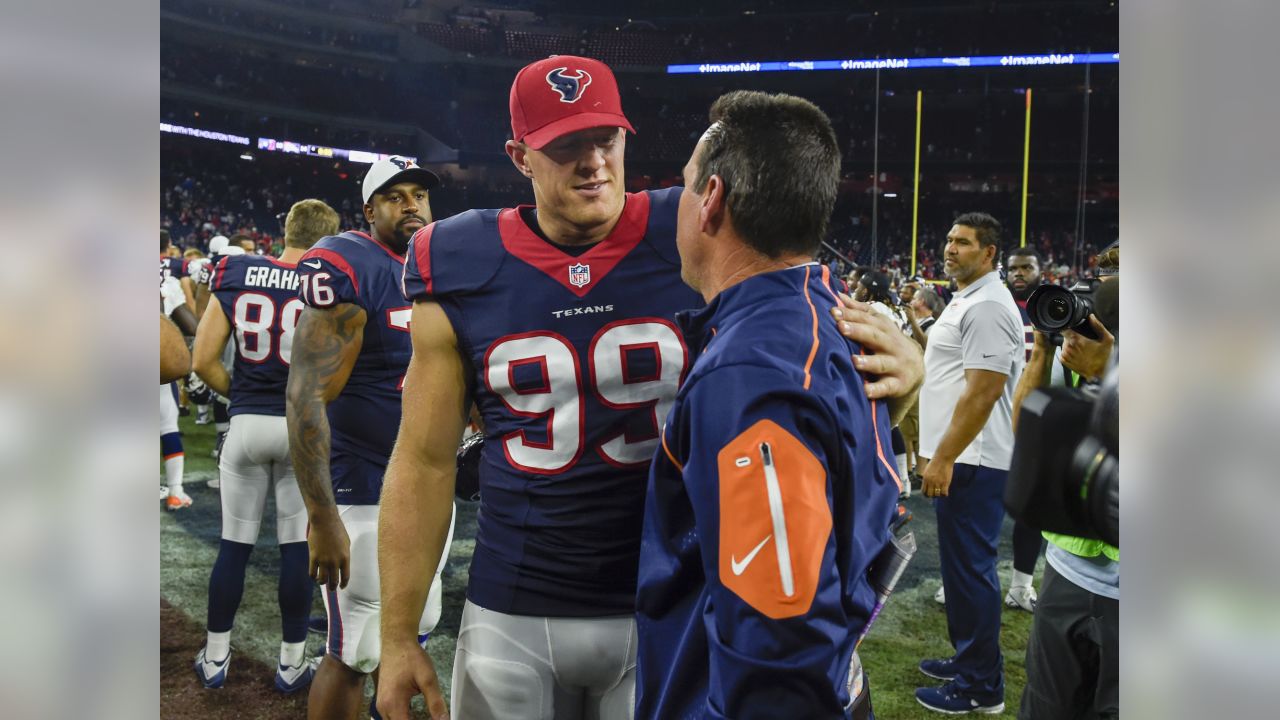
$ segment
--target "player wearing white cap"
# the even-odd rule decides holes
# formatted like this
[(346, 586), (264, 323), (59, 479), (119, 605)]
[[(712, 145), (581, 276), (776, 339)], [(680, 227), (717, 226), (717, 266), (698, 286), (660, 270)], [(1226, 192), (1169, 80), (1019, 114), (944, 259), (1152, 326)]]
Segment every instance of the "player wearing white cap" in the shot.
[[(361, 702), (366, 676), (377, 668), (381, 657), (377, 523), (382, 480), (401, 417), (401, 391), (411, 352), (409, 325), (410, 304), (401, 295), (400, 283), (409, 237), (432, 221), (427, 194), (440, 180), (408, 158), (393, 156), (373, 164), (363, 182), (364, 213), (371, 232), (350, 231), (321, 239), (301, 258), (297, 267), (302, 310), (294, 336), (286, 400), (290, 452), (309, 520), (310, 575), (325, 587), (324, 597), (329, 623), (327, 652), (313, 680), (308, 703), (308, 718), (354, 718)], [(440, 578), (437, 572), (417, 618), (418, 637), (432, 630), (440, 616)], [(447, 557), (448, 543), (436, 560)]]

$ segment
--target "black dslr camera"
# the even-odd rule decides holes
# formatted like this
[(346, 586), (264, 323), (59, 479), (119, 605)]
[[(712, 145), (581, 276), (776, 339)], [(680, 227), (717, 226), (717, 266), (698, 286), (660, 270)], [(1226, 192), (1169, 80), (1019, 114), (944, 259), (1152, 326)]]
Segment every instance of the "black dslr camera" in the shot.
[(1119, 389), (1118, 364), (1113, 357), (1112, 366), (1100, 385), (1079, 390), (1059, 387), (1041, 388), (1031, 393), (1022, 404), (1010, 472), (1004, 496), (1004, 504), (1012, 516), (1040, 529), (1052, 532), (1098, 539), (1119, 547), (1118, 477), (1119, 473)]
[(1101, 282), (1095, 277), (1078, 282), (1070, 288), (1046, 284), (1035, 289), (1027, 300), (1026, 309), (1032, 325), (1038, 330), (1049, 335), (1057, 335), (1066, 330), (1072, 330), (1095, 340), (1100, 339), (1088, 319), (1094, 308), (1094, 294)]

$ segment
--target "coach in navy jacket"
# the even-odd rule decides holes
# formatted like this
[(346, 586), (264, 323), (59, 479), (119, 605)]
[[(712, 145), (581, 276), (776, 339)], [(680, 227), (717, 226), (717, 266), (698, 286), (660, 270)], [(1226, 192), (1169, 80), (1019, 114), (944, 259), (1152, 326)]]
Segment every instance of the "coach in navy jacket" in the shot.
[(850, 660), (860, 630), (867, 624), (875, 599), (865, 571), (886, 543), (899, 486), (885, 448), (890, 428), (887, 408), (868, 399), (851, 357), (862, 352), (826, 317), (837, 303), (828, 269), (814, 262), (834, 201), (841, 157), (828, 118), (812, 103), (790, 96), (736, 91), (716, 100), (710, 125), (685, 169), (677, 236), (685, 281), (708, 300), (707, 307), (678, 318), (694, 364), (668, 415), (650, 475), (641, 550), (637, 608), (639, 630), (637, 712), (639, 718), (847, 717), (854, 699)]

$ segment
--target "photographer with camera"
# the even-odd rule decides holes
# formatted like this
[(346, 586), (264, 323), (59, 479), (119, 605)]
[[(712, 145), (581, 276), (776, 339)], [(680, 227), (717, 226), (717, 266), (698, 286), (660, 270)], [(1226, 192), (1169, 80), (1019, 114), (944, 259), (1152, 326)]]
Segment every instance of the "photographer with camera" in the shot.
[[(1069, 290), (1046, 285), (1028, 297), (1027, 310), (1035, 329), (1033, 351), (1014, 395), (1015, 448), (1005, 502), (1012, 516), (1046, 530), (1046, 565), (1026, 656), (1027, 679), (1018, 716), (1021, 720), (1044, 720), (1118, 717), (1119, 550), (1118, 545), (1118, 377), (1110, 367), (1119, 329), (1118, 294), (1118, 247), (1112, 246), (1099, 257), (1100, 282), (1078, 284)], [(1056, 357), (1069, 372), (1071, 389), (1047, 388), (1055, 356), (1054, 333), (1060, 333), (1062, 348)], [(1088, 385), (1096, 400), (1075, 388)]]

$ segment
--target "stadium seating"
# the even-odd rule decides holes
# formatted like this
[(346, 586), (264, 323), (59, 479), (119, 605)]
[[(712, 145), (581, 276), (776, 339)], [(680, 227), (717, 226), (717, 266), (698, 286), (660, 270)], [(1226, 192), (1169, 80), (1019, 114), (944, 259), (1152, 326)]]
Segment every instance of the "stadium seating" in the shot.
[[(629, 189), (669, 184), (704, 129), (709, 101), (737, 81), (727, 77), (667, 77), (664, 65), (688, 61), (941, 55), (949, 53), (1042, 51), (1116, 47), (1115, 22), (1098, 22), (1098, 5), (1055, 9), (1050, 22), (1038, 22), (1044, 9), (1001, 7), (999, 12), (947, 6), (924, 11), (908, 6), (876, 14), (851, 12), (838, 3), (809, 3), (803, 13), (768, 2), (753, 16), (714, 0), (694, 12), (626, 21), (591, 12), (575, 15), (546, 14), (541, 4), (510, 0), (402, 21), (395, 2), (374, 3), (376, 13), (358, 3), (329, 0), (275, 0), (253, 4), (191, 0), (163, 0), (165, 16), (203, 29), (197, 40), (188, 33), (172, 33), (161, 46), (162, 119), (175, 124), (347, 148), (418, 154), (419, 129), (457, 150), (462, 161), (505, 169), (510, 165), (501, 148), (508, 135), (506, 97), (512, 71), (526, 60), (560, 52), (591, 55), (615, 66), (623, 86), (628, 117), (639, 133), (628, 140)], [(975, 207), (985, 207), (1005, 218), (1019, 217), (1025, 87), (1035, 84), (1037, 113), (1031, 186), (1035, 201), (1030, 227), (1042, 250), (1059, 258), (1073, 255), (1081, 153), (1082, 77), (1078, 68), (956, 73), (882, 74), (878, 106), (880, 134), (872, 133), (877, 114), (874, 74), (778, 74), (758, 77), (760, 86), (811, 98), (831, 116), (841, 143), (846, 178), (828, 236), (839, 257), (861, 264), (909, 253), (916, 89), (924, 93), (919, 261), (928, 267), (951, 215)], [(1115, 236), (1118, 134), (1095, 131), (1089, 145), (1087, 245), (1104, 244)], [(438, 212), (527, 200), (527, 186), (443, 188), (432, 201)], [(400, 43), (416, 41), (457, 55), (457, 61), (387, 63), (299, 50), (298, 42), (362, 53), (404, 54)], [(1099, 67), (1091, 79), (1090, 111), (1094, 127), (1113, 126), (1118, 116), (1119, 72)], [(872, 163), (882, 174), (875, 251), (870, 238)], [(268, 235), (279, 230), (259, 205), (235, 220)], [(307, 174), (359, 173), (360, 166), (317, 167), (315, 159), (301, 159), (289, 171)], [(265, 173), (273, 164), (259, 152), (255, 166)], [(181, 226), (182, 207), (165, 210)]]

